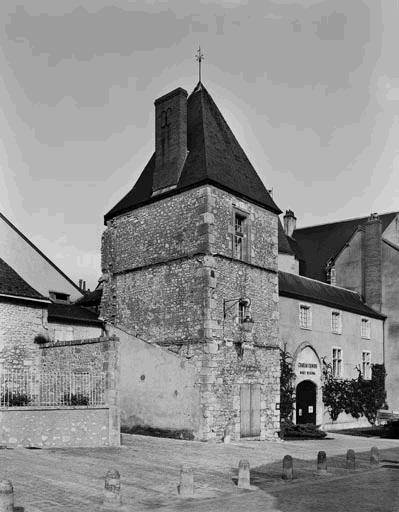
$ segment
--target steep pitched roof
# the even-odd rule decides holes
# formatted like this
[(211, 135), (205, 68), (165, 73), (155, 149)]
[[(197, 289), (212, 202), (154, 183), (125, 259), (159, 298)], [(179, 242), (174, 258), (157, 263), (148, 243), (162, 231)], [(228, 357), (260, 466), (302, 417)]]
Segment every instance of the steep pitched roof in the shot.
[[(326, 281), (325, 271), (325, 267), (330, 258), (334, 258), (344, 246), (358, 228), (366, 223), (369, 217), (358, 218), (346, 220), (333, 223), (309, 227), (295, 230), (293, 236), (299, 248), (301, 268), (301, 273), (306, 276), (321, 281)], [(384, 214), (379, 216), (382, 223), (382, 231), (384, 231), (396, 216), (397, 212)]]
[(187, 105), (187, 143), (189, 152), (178, 183), (175, 189), (151, 198), (153, 177), (155, 166), (155, 154), (153, 154), (134, 186), (122, 200), (105, 215), (105, 221), (150, 202), (156, 201), (182, 191), (208, 183), (228, 191), (276, 213), (281, 213), (268, 192), (213, 100), (203, 85), (199, 83), (189, 97)]
[(43, 299), (43, 301), (48, 302), (41, 294), (34, 289), (13, 269), (2, 259), (0, 257), (0, 294), (8, 295), (18, 297), (37, 299)]
[(341, 288), (329, 285), (316, 280), (297, 275), (279, 271), (279, 295), (315, 303), (342, 310), (351, 312), (378, 319), (385, 319), (386, 317), (363, 303), (360, 297), (357, 293)]
[(103, 292), (102, 287), (99, 287), (94, 290), (86, 293), (83, 297), (76, 300), (74, 304), (85, 307), (96, 307), (100, 305), (101, 301), (102, 294)]

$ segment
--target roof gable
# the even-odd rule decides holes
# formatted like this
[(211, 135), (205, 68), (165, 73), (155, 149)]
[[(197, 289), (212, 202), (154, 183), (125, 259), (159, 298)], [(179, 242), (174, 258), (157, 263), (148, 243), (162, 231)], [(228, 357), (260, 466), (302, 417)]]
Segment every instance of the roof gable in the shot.
[[(365, 225), (369, 216), (359, 218), (346, 220), (333, 223), (299, 229), (295, 229), (293, 237), (298, 245), (301, 262), (301, 273), (306, 276), (321, 281), (326, 281), (325, 268), (327, 263), (331, 258), (335, 258), (337, 255), (359, 227)], [(397, 212), (390, 213), (379, 215), (382, 225), (382, 233), (396, 216)]]
[(281, 213), (268, 192), (213, 100), (203, 85), (199, 83), (187, 100), (187, 137), (188, 155), (181, 173), (179, 181), (174, 189), (152, 197), (152, 185), (155, 166), (155, 155), (154, 153), (134, 186), (122, 200), (105, 215), (105, 221), (143, 205), (207, 183), (224, 189), (276, 213)]

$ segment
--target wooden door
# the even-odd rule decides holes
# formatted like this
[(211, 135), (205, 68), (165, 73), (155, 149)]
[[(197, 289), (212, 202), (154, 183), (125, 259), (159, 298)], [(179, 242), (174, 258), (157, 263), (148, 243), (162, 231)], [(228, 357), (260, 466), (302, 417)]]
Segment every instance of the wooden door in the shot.
[(260, 384), (242, 384), (240, 393), (241, 399), (241, 416), (240, 421), (241, 427), (240, 431), (241, 433), (241, 437), (254, 437), (260, 435)]

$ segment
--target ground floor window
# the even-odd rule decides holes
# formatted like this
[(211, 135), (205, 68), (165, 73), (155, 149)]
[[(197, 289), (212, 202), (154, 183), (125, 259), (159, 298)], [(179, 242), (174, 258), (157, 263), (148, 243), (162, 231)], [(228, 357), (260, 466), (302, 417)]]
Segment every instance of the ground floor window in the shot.
[(364, 379), (371, 379), (371, 352), (369, 351), (362, 351), (362, 359), (361, 368), (362, 374)]
[(341, 378), (342, 376), (342, 349), (339, 347), (334, 347), (332, 350), (332, 371), (333, 377), (337, 378)]

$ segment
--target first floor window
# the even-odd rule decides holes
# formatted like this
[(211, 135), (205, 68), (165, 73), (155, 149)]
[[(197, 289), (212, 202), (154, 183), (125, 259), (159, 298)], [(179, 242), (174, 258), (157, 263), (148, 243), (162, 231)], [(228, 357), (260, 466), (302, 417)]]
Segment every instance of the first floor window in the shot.
[(341, 334), (342, 330), (341, 313), (338, 311), (332, 311), (331, 318), (331, 326), (332, 332), (337, 334)]
[(361, 337), (363, 338), (370, 339), (370, 320), (367, 318), (362, 318), (361, 321)]
[(341, 378), (342, 376), (342, 349), (338, 347), (336, 347), (332, 349), (332, 373), (334, 378)]
[(301, 328), (307, 329), (311, 329), (312, 325), (311, 308), (310, 306), (304, 304), (300, 304), (299, 315), (299, 323)]
[(371, 379), (371, 352), (369, 351), (362, 351), (362, 358), (361, 369), (363, 378), (368, 380)]

